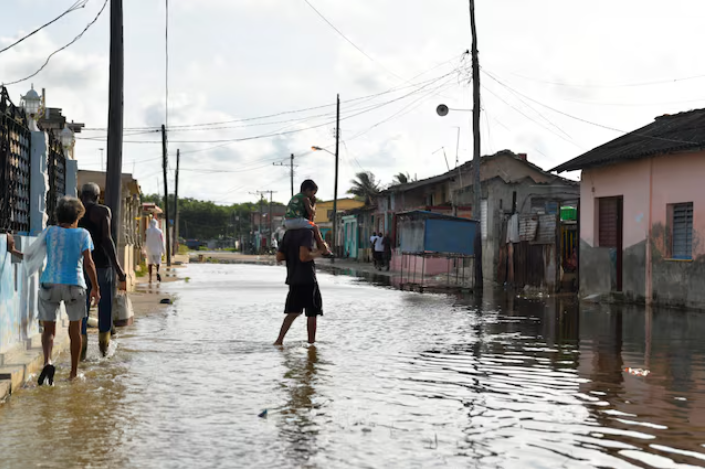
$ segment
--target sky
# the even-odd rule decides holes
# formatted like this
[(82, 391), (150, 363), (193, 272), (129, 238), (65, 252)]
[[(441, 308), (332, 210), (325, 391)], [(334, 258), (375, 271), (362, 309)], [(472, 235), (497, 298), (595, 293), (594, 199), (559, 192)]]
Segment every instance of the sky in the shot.
[[(384, 187), (399, 171), (421, 179), (441, 173), (472, 158), (470, 58), (464, 53), (471, 43), (467, 0), (198, 0), (168, 0), (168, 48), (165, 43), (166, 0), (124, 0), (125, 76), (123, 170), (137, 178), (144, 193), (163, 192), (160, 135), (153, 128), (168, 125), (169, 187), (173, 191), (177, 149), (181, 152), (179, 195), (226, 204), (257, 200), (256, 191), (274, 191), (273, 199), (286, 202), (290, 195), (289, 155), (294, 154), (295, 186), (308, 177), (318, 182), (320, 200), (334, 197), (335, 158), (325, 151), (310, 151), (313, 145), (335, 152), (335, 96), (340, 93), (341, 107), (338, 197), (344, 197), (356, 172), (371, 171)], [(655, 116), (703, 107), (706, 66), (702, 25), (706, 2), (645, 0), (570, 2), (556, 0), (476, 0), (476, 15), (481, 76), (481, 146), (483, 155), (505, 149), (528, 154), (528, 159), (546, 170), (652, 121)], [(107, 156), (105, 136), (108, 116), (109, 6), (78, 42), (54, 56), (39, 75), (7, 88), (15, 105), (30, 88), (46, 89), (47, 106), (62, 108), (67, 119), (84, 123), (87, 129), (77, 135), (75, 154), (80, 169), (101, 170)], [(0, 53), (0, 82), (9, 83), (35, 72), (52, 52), (72, 40), (99, 12), (105, 0), (88, 0), (85, 7), (69, 14), (18, 45)], [(3, 0), (0, 28), (0, 50), (68, 9), (76, 0)], [(442, 103), (455, 110), (440, 118), (434, 110)]]

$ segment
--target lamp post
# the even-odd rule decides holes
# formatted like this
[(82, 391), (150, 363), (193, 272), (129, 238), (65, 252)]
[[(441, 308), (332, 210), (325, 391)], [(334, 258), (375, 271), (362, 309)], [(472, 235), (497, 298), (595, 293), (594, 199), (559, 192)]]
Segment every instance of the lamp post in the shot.
[(28, 124), (31, 131), (39, 131), (36, 121), (36, 117), (39, 111), (41, 104), (41, 98), (38, 93), (34, 90), (33, 83), (30, 90), (23, 96), (21, 96), (20, 107), (23, 108), (28, 117)]
[[(333, 211), (332, 230), (332, 239), (333, 249), (334, 255), (336, 251), (337, 227), (337, 198), (338, 176), (338, 155), (324, 148), (317, 146), (313, 146), (310, 148), (314, 151), (324, 151), (336, 157), (335, 175), (334, 190)], [(331, 259), (332, 264), (334, 261), (334, 256)]]
[[(474, 108), (470, 109), (458, 109), (450, 108), (444, 104), (438, 105), (436, 109), (437, 114), (442, 117), (447, 116), (450, 111), (474, 112), (474, 118), (473, 132), (474, 138), (473, 171), (473, 182), (472, 187), (473, 191), (472, 214), (472, 219), (480, 223), (481, 196), (480, 169), (480, 137), (478, 129), (479, 125), (477, 117), (477, 111), (479, 111), (479, 100), (474, 95)], [(475, 287), (482, 287), (483, 280), (482, 273), (482, 243), (480, 229), (479, 229), (474, 242), (476, 258), (475, 265)], [(474, 79), (474, 88), (476, 83)], [(459, 175), (461, 174), (459, 167)]]
[(74, 160), (74, 151), (75, 139), (74, 134), (65, 123), (64, 129), (60, 133), (60, 137), (65, 156), (69, 156), (70, 159)]

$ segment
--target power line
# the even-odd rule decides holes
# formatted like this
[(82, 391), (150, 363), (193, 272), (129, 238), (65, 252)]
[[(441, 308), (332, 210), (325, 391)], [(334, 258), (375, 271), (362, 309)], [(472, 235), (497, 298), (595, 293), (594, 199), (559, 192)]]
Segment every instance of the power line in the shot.
[[(335, 103), (327, 104), (292, 110), (283, 111), (276, 113), (267, 115), (245, 118), (231, 119), (223, 121), (169, 126), (167, 131), (176, 131), (179, 129), (188, 129), (200, 127), (216, 126), (240, 122), (245, 122), (268, 119), (285, 115), (310, 111), (335, 106)], [(448, 75), (449, 73), (416, 83), (409, 82), (405, 85), (399, 85), (392, 87), (385, 91), (341, 101), (342, 104), (347, 103), (353, 103), (359, 101), (367, 101), (376, 97), (397, 92), (409, 87), (419, 87), (425, 84), (435, 81)], [(458, 54), (453, 57), (430, 68), (412, 77), (411, 80), (428, 73), (457, 59), (460, 55)], [(162, 126), (146, 126), (144, 127), (126, 127), (125, 130), (160, 130)], [(328, 112), (330, 113), (320, 114), (313, 116), (307, 116), (291, 119), (291, 121), (299, 120), (303, 120), (330, 115), (334, 115), (336, 113)], [(267, 123), (249, 124), (248, 126), (254, 126), (267, 125), (277, 123), (289, 122), (289, 120), (285, 120)], [(81, 129), (84, 131), (95, 131), (106, 130), (106, 128), (93, 127)], [(453, 69), (451, 73), (459, 71), (461, 64)], [(246, 127), (245, 125), (237, 127)], [(212, 130), (218, 130), (214, 128)]]
[[(557, 113), (581, 122), (602, 128), (625, 134), (626, 131), (609, 126), (594, 122), (575, 116), (569, 114), (563, 111), (554, 108), (538, 101), (523, 94), (518, 91), (513, 90), (518, 94), (528, 99), (533, 102)], [(678, 142), (679, 143), (697, 143), (697, 142), (686, 140), (674, 139), (652, 136), (644, 134), (639, 134), (635, 133), (635, 134), (646, 138), (650, 138), (658, 140)], [(484, 74), (498, 83), (507, 88), (512, 90), (512, 88), (503, 83), (488, 72), (483, 71)]]
[(61, 14), (52, 20), (46, 23), (19, 39), (13, 43), (0, 50), (0, 54), (14, 47), (54, 23), (70, 13), (79, 9), (84, 8), (88, 0), (81, 1), (77, 1), (70, 7)]
[(560, 82), (548, 81), (543, 80), (508, 71), (511, 74), (531, 81), (558, 86), (573, 87), (602, 88), (610, 88), (633, 87), (648, 86), (660, 84), (671, 83), (682, 81), (686, 81), (705, 77), (706, 75), (697, 75), (679, 78), (661, 80), (646, 82), (619, 84), (576, 84)]
[(309, 0), (304, 0), (305, 3), (325, 22), (338, 34), (347, 42), (367, 58), (374, 63), (384, 70), (389, 74), (405, 82), (408, 80), (406, 80), (390, 70), (382, 64), (367, 53), (357, 45), (345, 35), (318, 10), (311, 4)]
[(94, 19), (84, 28), (82, 32), (78, 35), (71, 41), (62, 47), (56, 50), (49, 55), (42, 66), (37, 70), (33, 73), (21, 79), (10, 82), (4, 83), (6, 86), (11, 85), (17, 84), (32, 78), (38, 74), (46, 67), (53, 56), (69, 47), (80, 39), (91, 27), (99, 18), (103, 12), (109, 0), (105, 0), (100, 10)]

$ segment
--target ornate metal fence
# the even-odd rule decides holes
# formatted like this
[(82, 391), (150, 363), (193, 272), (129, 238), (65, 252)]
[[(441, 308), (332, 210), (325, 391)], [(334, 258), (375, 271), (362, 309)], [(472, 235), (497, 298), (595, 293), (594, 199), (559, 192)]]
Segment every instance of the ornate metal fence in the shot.
[(49, 189), (47, 193), (46, 209), (49, 219), (49, 224), (57, 224), (55, 212), (58, 200), (65, 195), (66, 164), (66, 160), (60, 138), (56, 136), (50, 130), (49, 135), (48, 164), (48, 169)]
[(23, 111), (12, 103), (5, 87), (0, 87), (0, 232), (26, 233), (30, 230), (29, 213), (30, 181), (30, 146), (31, 136), (26, 117)]

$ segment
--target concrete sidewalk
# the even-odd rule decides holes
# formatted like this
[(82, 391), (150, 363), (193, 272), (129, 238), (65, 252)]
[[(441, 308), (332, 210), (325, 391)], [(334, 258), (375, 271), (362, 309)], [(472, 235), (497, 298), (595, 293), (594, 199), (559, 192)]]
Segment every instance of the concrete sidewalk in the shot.
[[(18, 391), (28, 382), (35, 378), (43, 367), (43, 353), (41, 345), (41, 332), (0, 355), (0, 403), (4, 402), (10, 395)], [(174, 298), (170, 295), (161, 291), (160, 284), (156, 283), (149, 285), (147, 277), (137, 277), (136, 290), (128, 294), (131, 300), (136, 318), (169, 307), (169, 303), (165, 304), (160, 302), (165, 299), (169, 299), (171, 304)], [(53, 352), (54, 363), (69, 359), (70, 340), (68, 334), (68, 319), (63, 319), (57, 323)], [(89, 314), (89, 343), (97, 340), (97, 312), (94, 307)], [(180, 267), (176, 266), (170, 269), (163, 267), (163, 283), (170, 283), (182, 280), (178, 273)], [(188, 257), (179, 255), (181, 264), (188, 264)], [(116, 332), (118, 338), (122, 328), (118, 328)]]

